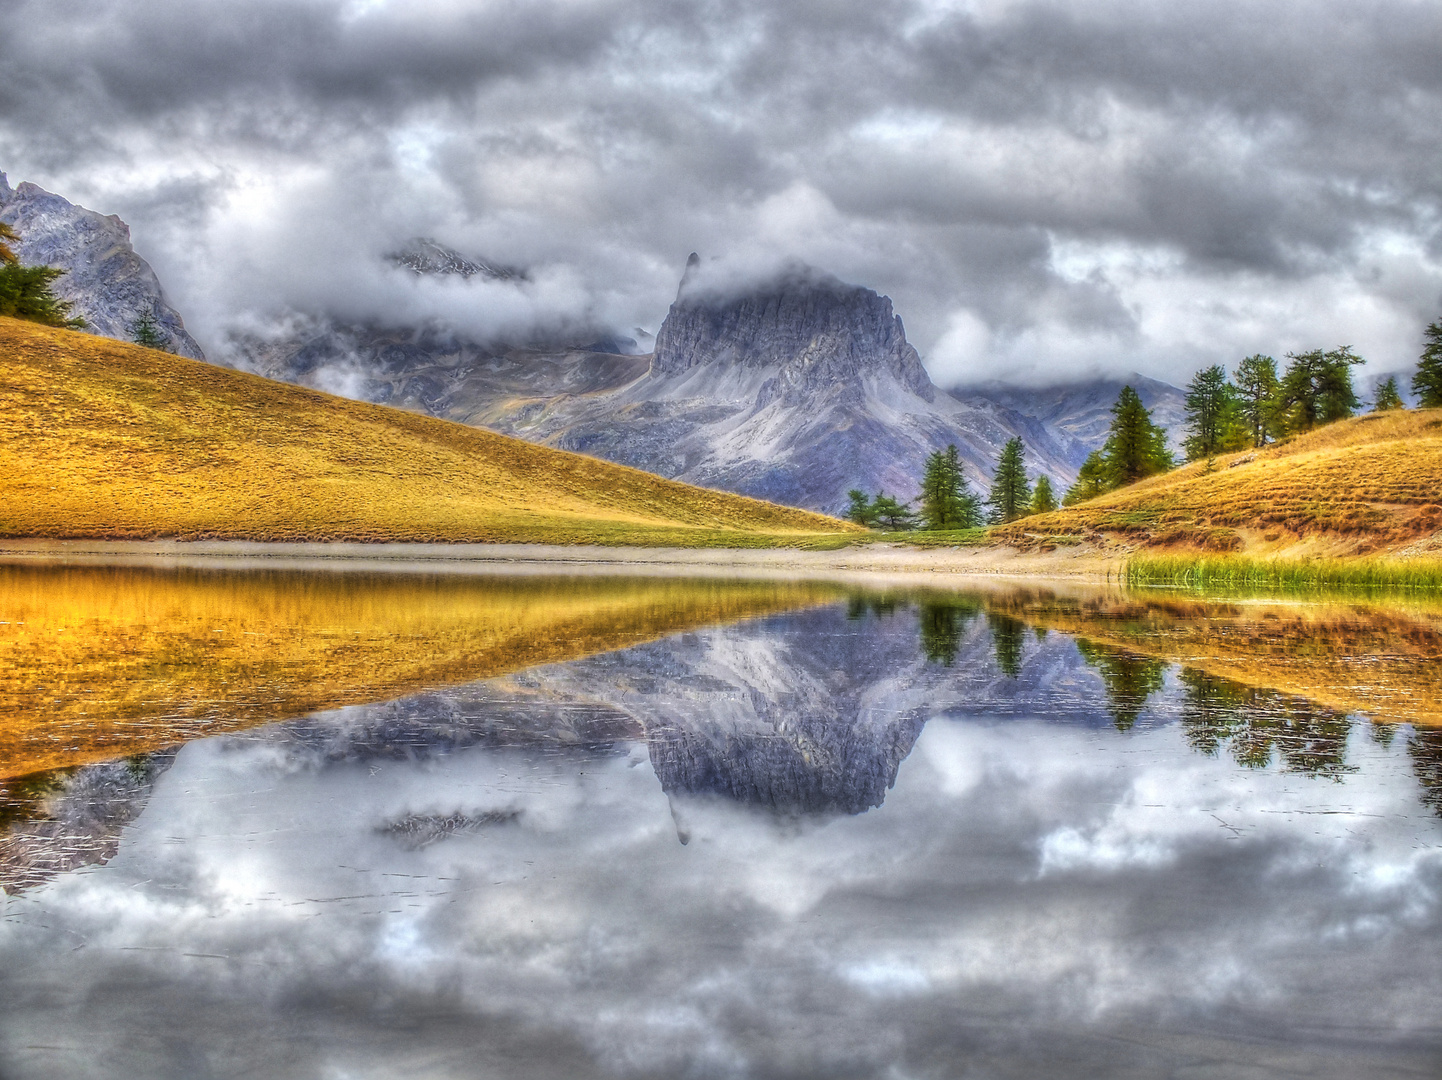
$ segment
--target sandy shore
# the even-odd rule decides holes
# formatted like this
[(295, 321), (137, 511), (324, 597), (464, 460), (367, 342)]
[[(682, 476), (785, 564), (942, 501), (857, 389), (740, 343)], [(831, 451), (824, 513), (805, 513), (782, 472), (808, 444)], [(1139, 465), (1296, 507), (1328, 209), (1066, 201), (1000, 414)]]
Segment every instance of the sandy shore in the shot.
[(727, 577), (801, 577), (880, 584), (928, 584), (1045, 579), (1096, 582), (1116, 581), (1123, 561), (1085, 546), (1021, 553), (1009, 548), (918, 548), (905, 545), (867, 544), (831, 551), (779, 549), (707, 549), (518, 545), (252, 543), (228, 541), (80, 541), (0, 540), (0, 562), (78, 565), (357, 570), (396, 572), (602, 574)]

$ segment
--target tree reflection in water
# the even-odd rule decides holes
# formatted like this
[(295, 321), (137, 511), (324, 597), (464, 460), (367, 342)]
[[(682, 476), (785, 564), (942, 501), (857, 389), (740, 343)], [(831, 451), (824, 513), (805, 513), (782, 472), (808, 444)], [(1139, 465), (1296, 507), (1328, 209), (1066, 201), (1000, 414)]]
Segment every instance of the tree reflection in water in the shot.
[(987, 621), (991, 632), (995, 659), (998, 669), (1008, 678), (1015, 679), (1020, 675), (1026, 626), (1023, 621), (1000, 613), (988, 612)]
[(1138, 655), (1078, 638), (1075, 643), (1084, 659), (1099, 672), (1104, 683), (1108, 710), (1118, 731), (1128, 731), (1133, 727), (1148, 699), (1162, 688), (1168, 664), (1164, 661)]
[(1245, 767), (1264, 768), (1277, 756), (1286, 770), (1317, 776), (1337, 777), (1356, 768), (1346, 762), (1347, 743), (1353, 723), (1348, 716), (1296, 697), (1248, 686), (1184, 667), (1180, 676), (1182, 684), (1181, 721), (1190, 746), (1214, 757), (1227, 745), (1235, 762)]
[(1422, 788), (1422, 801), (1436, 813), (1442, 817), (1442, 729), (1429, 728), (1414, 730), (1408, 742), (1408, 753), (1412, 760), (1415, 774)]
[(922, 651), (927, 661), (952, 666), (958, 654), (965, 628), (980, 610), (977, 604), (925, 603), (920, 606), (919, 617), (919, 628)]

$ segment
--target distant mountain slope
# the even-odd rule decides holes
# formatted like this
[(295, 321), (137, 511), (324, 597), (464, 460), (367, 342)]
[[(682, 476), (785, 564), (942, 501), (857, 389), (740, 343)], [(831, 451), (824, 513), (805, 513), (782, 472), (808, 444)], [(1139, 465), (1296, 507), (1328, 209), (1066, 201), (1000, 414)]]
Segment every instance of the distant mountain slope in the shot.
[(952, 393), (964, 399), (986, 399), (1036, 421), (1068, 445), (1068, 462), (1078, 469), (1087, 456), (1104, 445), (1112, 418), (1111, 410), (1123, 388), (1130, 385), (1151, 412), (1153, 421), (1167, 430), (1171, 448), (1179, 455), (1185, 427), (1185, 391), (1166, 383), (1135, 373), (1123, 379), (1097, 379), (1037, 389), (996, 386), (954, 389)]
[(464, 541), (758, 545), (849, 531), (854, 527), (810, 513), (680, 484), (602, 461), (411, 413), (350, 401), (94, 336), (0, 318), (0, 412), (8, 436), (0, 445), (0, 535), (63, 537), (174, 537), (267, 540)]
[(685, 280), (648, 357), (570, 350), (487, 349), (435, 333), (329, 326), (301, 341), (244, 344), (241, 362), (267, 376), (343, 392), (485, 426), (550, 446), (579, 451), (689, 482), (831, 513), (842, 510), (850, 487), (914, 497), (926, 456), (955, 442), (975, 483), (985, 484), (1005, 441), (1020, 434), (1028, 446), (1028, 466), (1064, 486), (1075, 477), (1074, 447), (1055, 438), (1045, 425), (994, 401), (964, 402), (934, 387), (886, 297), (800, 266), (788, 273), (734, 296), (718, 295)]
[(1442, 552), (1442, 409), (1369, 414), (1331, 424), (1273, 446), (1218, 457), (1212, 466), (1201, 460), (1070, 508), (1003, 526), (992, 535), (997, 542), (1027, 545), (1035, 537), (1051, 534), (1109, 534), (1129, 544), (1251, 553), (1341, 556), (1407, 549), (1410, 554)]
[(167, 302), (160, 284), (150, 265), (133, 250), (128, 226), (116, 216), (105, 216), (74, 204), (31, 183), (22, 183), (14, 191), (0, 172), (0, 220), (14, 227), (21, 239), (15, 251), (23, 264), (57, 266), (67, 272), (52, 285), (55, 295), (74, 304), (73, 312), (86, 320), (88, 332), (125, 341), (132, 339), (134, 322), (144, 313), (150, 313), (169, 349), (181, 355), (204, 360), (203, 351), (186, 330), (180, 314)]

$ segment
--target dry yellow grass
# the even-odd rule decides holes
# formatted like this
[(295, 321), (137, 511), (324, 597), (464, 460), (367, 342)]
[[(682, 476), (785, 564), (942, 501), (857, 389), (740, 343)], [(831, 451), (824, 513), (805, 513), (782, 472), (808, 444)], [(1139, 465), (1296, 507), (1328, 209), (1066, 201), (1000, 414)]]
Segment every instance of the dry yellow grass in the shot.
[(1338, 422), (1275, 446), (1222, 456), (1211, 465), (1199, 461), (1074, 507), (1026, 519), (993, 531), (992, 540), (1029, 546), (1042, 536), (1106, 534), (1148, 547), (1252, 554), (1344, 557), (1397, 551), (1432, 539), (1442, 527), (1442, 409), (1373, 414)]
[(367, 574), (0, 566), (0, 779), (106, 759), (324, 709), (383, 700), (627, 646), (698, 626), (789, 610), (832, 600), (839, 590), (818, 583), (700, 581), (662, 578), (536, 578)]
[(445, 421), (334, 397), (95, 336), (0, 318), (0, 412), (7, 436), (0, 444), (0, 536), (63, 538), (199, 538), (285, 541), (514, 542), (759, 546), (844, 540), (856, 527), (822, 515), (668, 481), (643, 472)]

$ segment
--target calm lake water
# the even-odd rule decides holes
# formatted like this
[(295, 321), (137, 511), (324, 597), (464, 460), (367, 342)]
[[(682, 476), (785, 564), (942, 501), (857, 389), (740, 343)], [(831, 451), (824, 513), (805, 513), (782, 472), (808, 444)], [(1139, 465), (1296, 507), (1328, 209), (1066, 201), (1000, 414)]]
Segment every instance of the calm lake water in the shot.
[(1442, 1073), (1442, 732), (1442, 607), (1368, 602), (1199, 601), (1098, 589), (867, 590), (823, 583), (18, 567), (0, 568), (0, 935), (0, 1078), (555, 1078), (1434, 1077)]

